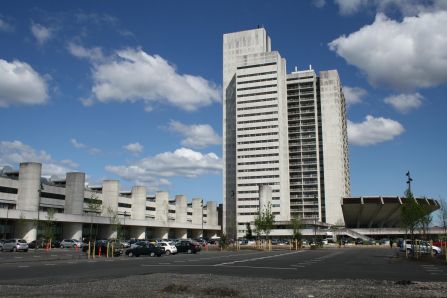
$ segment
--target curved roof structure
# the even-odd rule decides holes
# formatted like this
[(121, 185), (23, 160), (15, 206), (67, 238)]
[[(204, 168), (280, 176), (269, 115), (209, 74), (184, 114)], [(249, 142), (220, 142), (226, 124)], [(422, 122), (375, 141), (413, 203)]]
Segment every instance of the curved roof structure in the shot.
[[(367, 196), (363, 197), (350, 197), (342, 198), (342, 209), (346, 227), (351, 228), (390, 228), (401, 227), (401, 207), (403, 203), (408, 198), (395, 196), (396, 197), (388, 196)], [(440, 208), (439, 204), (436, 200), (427, 198), (415, 198), (415, 200), (418, 204), (426, 207), (429, 213), (430, 213)]]

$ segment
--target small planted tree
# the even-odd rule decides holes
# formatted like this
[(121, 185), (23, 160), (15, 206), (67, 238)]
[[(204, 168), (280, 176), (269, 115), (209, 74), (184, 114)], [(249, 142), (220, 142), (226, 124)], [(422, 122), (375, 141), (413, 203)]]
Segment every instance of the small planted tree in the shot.
[(301, 230), (302, 224), (301, 217), (297, 215), (294, 215), (291, 220), (291, 225), (293, 232), (291, 233), (293, 233), (292, 237), (294, 241), (298, 241), (298, 244), (300, 248), (301, 246), (302, 237)]
[(447, 200), (443, 199), (445, 198), (440, 198), (439, 203), (440, 201), (440, 207), (438, 215), (439, 220), (444, 230), (444, 237), (447, 241)]
[(54, 233), (55, 215), (56, 211), (54, 208), (51, 208), (47, 209), (47, 218), (44, 223), (44, 237), (47, 243), (51, 243), (54, 237)]
[[(406, 232), (409, 232), (413, 245), (415, 245), (415, 232), (421, 224), (423, 217), (425, 216), (426, 210), (419, 205), (415, 200), (412, 193), (408, 190), (406, 193), (406, 198), (401, 208), (401, 215), (402, 225), (404, 229), (405, 227)], [(414, 256), (414, 248), (412, 252)]]
[(264, 234), (266, 238), (268, 238), (271, 230), (273, 229), (274, 223), (274, 216), (271, 210), (271, 204), (269, 203), (267, 207), (263, 210), (256, 216), (255, 221), (256, 232), (258, 236)]
[(247, 222), (246, 225), (246, 239), (251, 240), (253, 238), (253, 234), (250, 223)]
[(223, 233), (222, 234), (219, 241), (219, 246), (221, 249), (225, 249), (227, 248), (229, 243), (228, 244), (228, 239), (227, 234)]
[(97, 228), (96, 226), (94, 238), (93, 236), (92, 238), (93, 232), (93, 215), (97, 215), (96, 214), (101, 212), (102, 206), (102, 201), (98, 199), (98, 197), (96, 195), (92, 194), (90, 199), (88, 199), (87, 204), (88, 204), (88, 208), (90, 215), (91, 219), (89, 236), (90, 240), (96, 240), (96, 237)]
[(116, 231), (117, 235), (117, 239), (122, 239), (123, 235), (122, 225), (118, 216), (118, 212), (114, 211), (113, 210), (110, 206), (107, 210), (107, 212), (109, 215), (111, 227)]

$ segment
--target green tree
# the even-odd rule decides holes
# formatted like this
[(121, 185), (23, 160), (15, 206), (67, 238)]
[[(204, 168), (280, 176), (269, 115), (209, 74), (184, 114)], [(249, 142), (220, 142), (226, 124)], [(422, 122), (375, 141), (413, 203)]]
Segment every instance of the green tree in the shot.
[(301, 246), (302, 235), (301, 231), (302, 223), (301, 217), (297, 215), (294, 215), (291, 220), (291, 226), (293, 231), (293, 235), (292, 236), (293, 240), (297, 240)]
[(246, 225), (246, 239), (251, 240), (253, 238), (253, 234), (250, 223), (247, 222)]
[(263, 234), (268, 238), (271, 230), (273, 229), (274, 223), (274, 216), (271, 209), (271, 204), (269, 203), (265, 210), (260, 211), (260, 212), (255, 218), (255, 222), (256, 232), (259, 237), (262, 233)]
[(225, 249), (227, 248), (229, 243), (228, 242), (228, 238), (226, 233), (222, 233), (222, 234), (219, 241), (219, 246), (221, 249)]
[(44, 237), (47, 242), (51, 241), (54, 237), (54, 233), (55, 215), (56, 211), (54, 208), (51, 208), (47, 209), (47, 218), (44, 223)]
[(107, 212), (109, 215), (110, 223), (113, 229), (116, 231), (117, 235), (117, 239), (121, 240), (123, 237), (123, 231), (122, 227), (118, 214), (118, 212), (113, 210), (110, 206), (107, 210)]
[[(412, 193), (408, 190), (406, 193), (406, 197), (401, 207), (401, 215), (402, 225), (409, 234), (413, 244), (415, 243), (415, 237), (414, 233), (420, 226), (423, 218), (426, 214), (426, 210), (419, 205), (414, 198)], [(414, 254), (414, 250), (412, 250), (413, 256)]]
[(444, 229), (444, 236), (446, 240), (447, 238), (447, 202), (444, 198), (440, 198), (439, 203), (440, 203), (440, 207), (438, 215), (439, 221), (441, 222), (442, 226)]
[(102, 206), (102, 201), (98, 199), (97, 195), (92, 194), (90, 198), (91, 199), (86, 199), (88, 206), (88, 211), (90, 214), (90, 220), (91, 218), (89, 236), (90, 240), (96, 240), (97, 227), (97, 225), (95, 230), (94, 237), (92, 237), (93, 233), (93, 216), (101, 212)]

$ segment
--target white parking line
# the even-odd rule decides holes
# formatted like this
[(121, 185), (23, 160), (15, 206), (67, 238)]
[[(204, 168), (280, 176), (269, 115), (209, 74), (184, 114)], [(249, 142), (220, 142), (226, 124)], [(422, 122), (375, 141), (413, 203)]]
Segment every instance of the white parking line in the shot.
[(18, 259), (22, 259), (24, 257), (20, 257), (16, 256), (13, 258)]
[(55, 266), (57, 264), (45, 264), (45, 266)]
[(36, 258), (40, 258), (42, 256), (40, 256), (35, 255), (35, 256), (32, 257)]
[(297, 268), (283, 267), (274, 267), (256, 266), (247, 266), (243, 265), (239, 266), (234, 265), (222, 265), (222, 267), (240, 268), (244, 268), (261, 269), (265, 269), (282, 270), (297, 270)]
[(255, 258), (246, 259), (244, 260), (240, 260), (229, 262), (224, 263), (216, 264), (213, 266), (218, 266), (231, 265), (237, 263), (249, 262), (259, 260), (274, 258), (279, 257), (285, 256), (293, 254), (296, 254), (304, 252), (305, 251), (295, 251), (297, 252), (292, 252), (280, 254), (275, 255), (271, 256), (267, 256)]
[(23, 265), (22, 266), (18, 266), (18, 268), (28, 268), (31, 266), (27, 266)]

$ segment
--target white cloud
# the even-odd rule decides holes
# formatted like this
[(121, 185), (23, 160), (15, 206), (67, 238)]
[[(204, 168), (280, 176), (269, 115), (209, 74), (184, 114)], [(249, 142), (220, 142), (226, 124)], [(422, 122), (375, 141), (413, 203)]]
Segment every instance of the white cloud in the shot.
[(424, 97), (420, 94), (419, 93), (416, 93), (412, 94), (402, 94), (390, 96), (385, 98), (384, 102), (391, 105), (399, 112), (404, 114), (409, 112), (410, 110), (419, 108), (422, 104), (422, 101)]
[(392, 13), (399, 12), (403, 16), (413, 16), (425, 12), (432, 12), (447, 9), (447, 1), (443, 0), (431, 0), (427, 1), (415, 0), (337, 0), (333, 1), (339, 6), (339, 13), (342, 15), (352, 15), (364, 9), (374, 9), (378, 12), (388, 13), (388, 12)]
[(361, 103), (363, 98), (363, 97), (367, 95), (367, 91), (364, 89), (357, 87), (355, 87), (343, 86), (343, 92), (348, 106), (355, 104)]
[(81, 149), (85, 149), (89, 155), (97, 155), (101, 153), (101, 151), (100, 149), (88, 146), (85, 144), (73, 138), (70, 139), (70, 143), (74, 148)]
[(212, 83), (199, 76), (177, 73), (175, 67), (158, 55), (150, 55), (140, 49), (128, 49), (119, 51), (109, 61), (96, 64), (93, 68), (93, 72), (94, 84), (92, 88), (93, 95), (101, 102), (117, 101), (121, 102), (142, 100), (147, 103), (156, 102), (165, 102), (188, 111), (192, 111), (220, 100), (220, 89)]
[[(214, 153), (203, 154), (193, 150), (185, 148), (181, 148), (171, 152), (165, 152), (152, 157), (147, 157), (136, 162), (130, 165), (115, 166), (111, 165), (106, 166), (106, 170), (117, 175), (126, 180), (131, 181), (137, 184), (146, 183), (152, 183), (161, 177), (162, 178), (180, 176), (192, 178), (208, 174), (220, 174), (222, 167), (222, 160)], [(167, 183), (167, 180), (162, 181)]]
[(53, 159), (49, 154), (42, 150), (41, 151), (37, 151), (30, 146), (23, 143), (20, 141), (17, 140), (13, 141), (0, 141), (0, 165), (8, 165), (14, 168), (17, 168), (21, 162), (37, 162), (42, 163), (42, 176), (50, 176), (65, 177), (66, 173), (74, 170), (78, 165), (70, 160), (64, 160), (58, 161)]
[(83, 106), (88, 107), (92, 106), (94, 102), (94, 100), (90, 98), (82, 98), (78, 99), (80, 100)]
[(169, 130), (182, 134), (184, 138), (180, 143), (184, 146), (195, 148), (201, 148), (206, 147), (210, 145), (216, 145), (221, 144), (221, 138), (213, 129), (210, 125), (206, 124), (201, 124), (187, 125), (180, 122), (171, 120), (169, 124)]
[(0, 59), (0, 107), (8, 107), (9, 105), (20, 104), (33, 105), (46, 103), (48, 96), (47, 85), (43, 76), (39, 75), (29, 64), (15, 60), (10, 63), (6, 60)]
[(329, 43), (329, 47), (349, 63), (356, 66), (367, 74), (369, 82), (374, 85), (387, 85), (399, 90), (412, 90), (416, 88), (436, 86), (447, 82), (447, 25), (447, 10), (430, 13), (424, 13), (417, 17), (406, 17), (400, 22), (394, 21), (381, 14), (377, 15), (373, 24), (365, 26), (358, 31), (346, 36), (342, 36)]
[(10, 32), (14, 29), (12, 25), (5, 21), (1, 19), (0, 20), (0, 31), (6, 32)]
[(69, 42), (67, 45), (67, 50), (74, 56), (78, 58), (83, 58), (87, 59), (91, 61), (96, 61), (103, 60), (104, 56), (101, 48), (99, 47), (87, 48), (81, 45), (77, 44), (73, 42)]
[(140, 143), (136, 142), (137, 143), (131, 143), (123, 147), (125, 149), (133, 153), (141, 153), (143, 151), (143, 147)]
[(72, 138), (71, 140), (70, 138), (70, 143), (76, 148), (78, 149), (83, 148), (87, 147), (86, 146), (86, 145), (77, 141), (76, 139)]
[(312, 3), (315, 7), (320, 8), (324, 7), (326, 3), (326, 1), (324, 0), (312, 0)]
[(31, 26), (31, 31), (36, 40), (39, 45), (43, 45), (45, 43), (50, 39), (51, 39), (52, 35), (53, 34), (51, 29), (37, 23), (32, 23)]
[(348, 138), (350, 143), (354, 145), (366, 146), (375, 144), (391, 140), (403, 133), (405, 130), (403, 126), (398, 122), (394, 120), (381, 117), (376, 118), (368, 114), (363, 122), (359, 123), (355, 123), (348, 120)]

